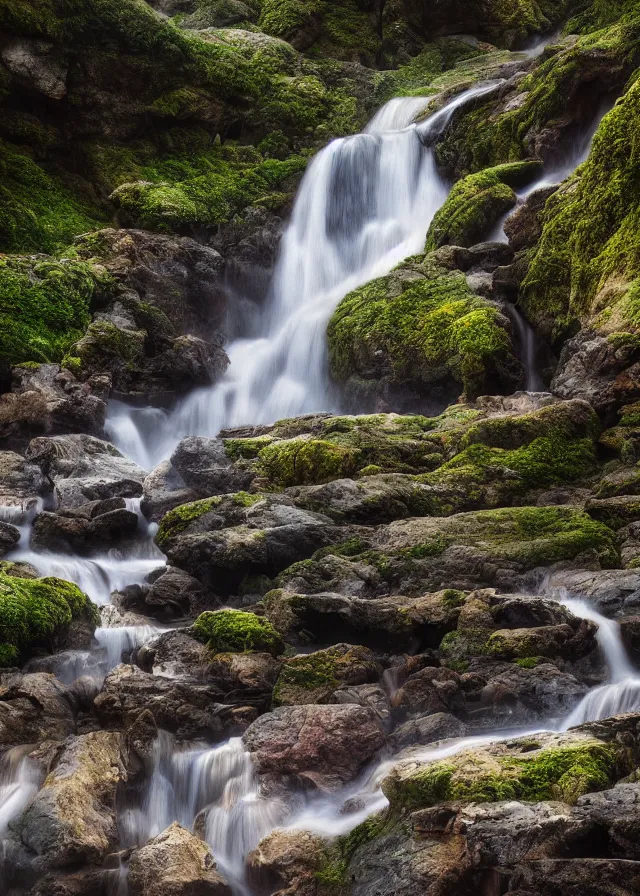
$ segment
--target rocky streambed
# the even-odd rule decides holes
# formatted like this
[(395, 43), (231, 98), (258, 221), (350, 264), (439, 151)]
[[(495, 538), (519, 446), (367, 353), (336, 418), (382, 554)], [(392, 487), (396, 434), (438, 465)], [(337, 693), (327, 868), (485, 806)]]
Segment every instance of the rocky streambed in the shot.
[(0, 227), (0, 329), (0, 895), (17, 896), (630, 896), (640, 892), (640, 472), (636, 225), (639, 26), (635, 4), (469, 3), (462, 23), (458, 4), (385, 4), (163, 3), (64, 4), (55, 0), (35, 16), (0, 5), (0, 186), (7, 205)]

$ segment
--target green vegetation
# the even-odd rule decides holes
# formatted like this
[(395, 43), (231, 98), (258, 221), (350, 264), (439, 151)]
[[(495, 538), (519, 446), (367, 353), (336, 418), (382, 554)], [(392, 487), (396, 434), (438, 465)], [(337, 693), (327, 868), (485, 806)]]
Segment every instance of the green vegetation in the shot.
[(352, 475), (357, 470), (359, 455), (358, 451), (322, 440), (310, 439), (296, 439), (296, 440), (276, 442), (262, 449), (259, 455), (259, 469), (272, 482), (281, 486), (321, 483)]
[(471, 398), (483, 393), (496, 368), (507, 364), (511, 351), (510, 339), (495, 307), (470, 292), (462, 273), (441, 273), (419, 279), (395, 274), (373, 281), (349, 294), (339, 305), (330, 322), (328, 330), (330, 369), (335, 379), (342, 384), (355, 375), (387, 374), (397, 384), (410, 384), (423, 389), (447, 375), (456, 380)]
[(291, 705), (328, 702), (333, 692), (345, 679), (355, 680), (375, 679), (377, 672), (373, 656), (365, 648), (340, 645), (328, 649), (285, 659), (273, 693), (274, 705)]
[(0, 252), (31, 252), (38, 251), (53, 252), (67, 245), (75, 235), (100, 227), (101, 214), (82, 203), (58, 180), (48, 174), (28, 156), (0, 140)]
[(197, 520), (217, 507), (223, 499), (219, 497), (211, 497), (179, 506), (169, 511), (162, 519), (155, 540), (159, 547), (166, 545), (168, 541), (177, 536), (188, 527), (190, 523)]
[(205, 643), (213, 651), (221, 653), (230, 652), (264, 651), (275, 654), (281, 652), (283, 645), (279, 634), (269, 621), (252, 613), (238, 610), (221, 610), (217, 611), (207, 611), (201, 614), (194, 623), (193, 630), (196, 637)]
[(427, 236), (426, 251), (432, 251), (444, 245), (472, 246), (487, 236), (503, 214), (515, 205), (517, 198), (513, 188), (521, 186), (534, 177), (542, 168), (542, 164), (534, 160), (497, 166), (467, 177), (455, 184), (443, 206), (434, 218)]
[(10, 576), (0, 571), (0, 665), (11, 665), (39, 650), (52, 649), (56, 639), (62, 636), (74, 619), (84, 616), (95, 626), (100, 623), (97, 609), (76, 585), (56, 578), (27, 579)]
[[(603, 121), (596, 135), (590, 157), (574, 179), (548, 201), (545, 213), (543, 235), (533, 256), (521, 295), (521, 302), (528, 317), (557, 339), (565, 333), (577, 318), (610, 332), (636, 330), (640, 323), (640, 205), (637, 200), (637, 148), (640, 137), (640, 78), (636, 78), (626, 93)], [(640, 38), (640, 16), (637, 32)]]
[(60, 361), (71, 344), (81, 336), (89, 321), (89, 307), (99, 281), (93, 265), (70, 258), (58, 260), (44, 257), (0, 257), (0, 358), (11, 364), (32, 360), (40, 362)]
[(515, 756), (476, 754), (471, 753), (463, 754), (457, 762), (440, 761), (425, 767), (406, 777), (399, 778), (392, 776), (384, 782), (383, 789), (390, 801), (392, 809), (410, 810), (432, 806), (444, 801), (459, 800), (467, 802), (491, 802), (515, 799), (525, 801), (558, 800), (573, 804), (582, 794), (604, 789), (616, 782), (621, 752), (620, 747), (593, 740), (587, 740), (581, 743), (536, 750)]

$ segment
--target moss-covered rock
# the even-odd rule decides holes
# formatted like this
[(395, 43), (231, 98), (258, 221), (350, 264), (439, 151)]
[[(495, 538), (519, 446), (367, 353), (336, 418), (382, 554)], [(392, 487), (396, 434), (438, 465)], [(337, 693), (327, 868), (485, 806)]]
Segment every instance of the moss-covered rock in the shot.
[(0, 256), (0, 360), (12, 365), (27, 361), (60, 361), (68, 348), (80, 335), (89, 322), (89, 308), (100, 278), (99, 270), (89, 263), (72, 258), (57, 260), (47, 257)]
[(513, 187), (519, 187), (533, 179), (542, 168), (542, 163), (534, 160), (498, 166), (464, 178), (454, 186), (443, 206), (435, 216), (427, 235), (426, 250), (433, 251), (445, 245), (471, 246), (488, 237), (498, 220), (516, 204), (517, 197)]
[(280, 652), (283, 645), (278, 633), (269, 621), (252, 613), (238, 610), (221, 610), (217, 611), (206, 611), (199, 616), (193, 627), (194, 635), (216, 653), (235, 653), (249, 651), (260, 651), (276, 654)]
[(274, 705), (292, 705), (326, 703), (334, 702), (333, 696), (338, 687), (356, 685), (378, 680), (380, 673), (374, 654), (365, 647), (338, 644), (324, 650), (285, 659), (273, 693)]
[[(604, 119), (595, 137), (590, 158), (571, 181), (547, 201), (543, 231), (521, 290), (521, 302), (528, 318), (552, 337), (561, 337), (575, 322), (596, 327), (608, 333), (637, 329), (640, 318), (640, 245), (638, 241), (640, 206), (637, 199), (635, 150), (640, 136), (640, 79), (636, 79), (614, 108)], [(636, 29), (640, 35), (640, 18)]]
[(496, 745), (484, 749), (465, 751), (449, 759), (422, 766), (416, 763), (407, 763), (396, 768), (383, 783), (383, 789), (390, 801), (392, 810), (403, 811), (429, 807), (445, 801), (488, 802), (517, 799), (524, 801), (557, 800), (572, 804), (583, 794), (609, 787), (625, 774), (630, 758), (619, 744), (604, 741), (586, 734), (571, 734), (522, 739)]
[(99, 624), (99, 614), (95, 607), (76, 585), (56, 578), (46, 578), (34, 579), (21, 577), (17, 578), (0, 572), (0, 665), (13, 665), (37, 652), (50, 650), (64, 643), (64, 636), (75, 621), (84, 620), (94, 628)]
[(439, 387), (450, 394), (456, 387), (470, 397), (497, 391), (516, 378), (508, 323), (493, 305), (470, 291), (463, 273), (442, 271), (428, 255), (423, 263), (402, 267), (386, 277), (371, 282), (351, 293), (340, 303), (329, 324), (328, 333), (330, 369), (337, 382), (344, 384), (356, 378), (377, 383), (383, 380), (395, 388), (409, 388), (421, 394)]

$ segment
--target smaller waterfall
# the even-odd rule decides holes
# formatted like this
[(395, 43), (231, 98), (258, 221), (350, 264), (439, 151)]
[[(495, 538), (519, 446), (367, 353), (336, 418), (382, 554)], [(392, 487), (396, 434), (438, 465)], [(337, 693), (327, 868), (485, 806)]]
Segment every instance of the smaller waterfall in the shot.
[(19, 816), (36, 793), (42, 782), (42, 773), (25, 753), (25, 747), (16, 747), (8, 750), (0, 759), (0, 841), (7, 836), (10, 822)]
[(524, 389), (528, 392), (540, 392), (545, 391), (545, 385), (537, 363), (538, 347), (536, 335), (534, 330), (515, 305), (509, 304), (504, 309), (512, 321), (515, 329), (521, 354), (521, 359), (525, 374)]
[(161, 731), (154, 745), (149, 778), (137, 803), (125, 807), (119, 816), (122, 847), (141, 845), (164, 830), (175, 820), (188, 829), (197, 827), (211, 847), (221, 871), (239, 892), (244, 892), (244, 865), (247, 853), (256, 847), (262, 838), (285, 818), (285, 809), (278, 800), (261, 798), (251, 759), (240, 738), (234, 738), (219, 746), (209, 749), (178, 750), (171, 735)]
[(597, 638), (609, 670), (610, 682), (591, 690), (580, 702), (564, 721), (562, 730), (591, 721), (595, 721), (626, 712), (638, 711), (640, 707), (640, 679), (629, 658), (622, 642), (619, 625), (603, 616), (592, 608), (584, 601), (569, 597), (565, 594), (560, 595), (560, 602), (576, 616), (593, 621), (598, 625)]
[(7, 556), (6, 560), (31, 564), (41, 576), (51, 576), (73, 582), (98, 605), (109, 604), (111, 592), (122, 590), (128, 585), (144, 583), (150, 573), (163, 565), (167, 561), (152, 539), (158, 527), (146, 521), (140, 510), (141, 498), (125, 499), (127, 508), (138, 515), (138, 536), (125, 546), (87, 557), (31, 548), (30, 543), (33, 520), (42, 508), (42, 501), (35, 502), (26, 510), (13, 507), (0, 507), (0, 519), (11, 523), (20, 529), (21, 537), (16, 549)]

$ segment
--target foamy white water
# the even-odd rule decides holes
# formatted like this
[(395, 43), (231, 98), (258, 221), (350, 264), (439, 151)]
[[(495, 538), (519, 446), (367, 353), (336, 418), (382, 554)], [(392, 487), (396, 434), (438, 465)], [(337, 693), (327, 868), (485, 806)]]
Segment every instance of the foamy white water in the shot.
[(448, 186), (437, 170), (433, 142), (443, 132), (457, 108), (495, 87), (492, 83), (466, 91), (418, 126), (411, 123), (428, 101), (423, 98), (393, 99), (373, 118), (365, 133), (333, 141), (313, 159), (302, 181), (281, 248), (256, 338), (238, 339), (227, 348), (231, 363), (225, 378), (216, 386), (192, 392), (171, 414), (129, 407), (117, 401), (110, 404), (107, 428), (111, 439), (122, 451), (146, 469), (169, 456), (176, 444), (187, 435), (215, 436), (223, 427), (273, 422), (278, 419), (312, 412), (340, 410), (327, 373), (326, 328), (336, 306), (349, 291), (387, 273), (406, 257), (421, 252), (430, 223), (448, 195)]

